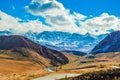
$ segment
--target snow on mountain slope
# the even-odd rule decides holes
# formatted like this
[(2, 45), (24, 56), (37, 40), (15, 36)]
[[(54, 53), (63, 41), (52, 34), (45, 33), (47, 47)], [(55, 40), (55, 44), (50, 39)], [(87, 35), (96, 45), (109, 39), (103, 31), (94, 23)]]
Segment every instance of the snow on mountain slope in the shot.
[[(41, 33), (36, 33), (28, 32), (24, 34), (21, 35), (24, 36), (30, 39), (35, 42), (39, 43), (40, 44), (56, 50), (63, 50), (61, 51), (67, 50), (80, 51), (89, 53), (94, 46), (100, 42), (98, 41), (101, 41), (106, 35), (107, 34), (96, 36), (92, 35), (88, 33), (84, 35), (77, 34), (75, 33), (59, 32), (55, 31), (53, 32), (46, 31)], [(10, 35), (13, 33), (6, 31), (0, 31), (0, 35)]]

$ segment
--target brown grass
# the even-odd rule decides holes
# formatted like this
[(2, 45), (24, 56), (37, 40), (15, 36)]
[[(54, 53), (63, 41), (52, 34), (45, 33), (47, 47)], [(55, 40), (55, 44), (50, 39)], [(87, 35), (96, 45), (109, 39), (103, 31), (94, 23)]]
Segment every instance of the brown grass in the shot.
[(38, 76), (47, 74), (48, 72), (45, 71), (42, 66), (34, 62), (26, 61), (11, 60), (7, 59), (0, 59), (0, 80), (25, 80), (30, 79), (34, 77), (37, 77)]
[[(49, 73), (44, 70), (44, 67), (32, 61), (26, 60), (17, 60), (13, 59), (14, 60), (8, 59), (12, 57), (6, 55), (6, 56), (2, 54), (0, 56), (0, 80), (31, 80), (31, 79), (36, 77), (43, 76), (50, 74), (51, 74), (55, 75), (53, 74), (64, 73), (81, 73), (79, 74), (86, 73), (96, 71), (104, 70), (105, 71), (110, 68), (111, 65), (118, 65), (120, 64), (119, 59), (120, 61), (119, 57), (120, 59), (120, 53), (116, 53), (112, 54), (113, 53), (107, 54), (103, 54), (105, 53), (97, 55), (96, 54), (96, 58), (94, 59), (87, 59), (84, 57), (80, 57), (73, 55), (69, 54), (65, 54), (68, 58), (70, 61), (70, 63), (65, 65), (62, 65), (62, 69), (59, 69), (59, 66), (58, 68), (58, 72), (53, 73)], [(82, 61), (86, 61), (86, 63), (79, 63)], [(100, 66), (103, 65), (103, 67)]]
[(71, 54), (64, 54), (69, 60), (69, 62), (72, 62), (79, 59), (79, 56)]
[[(120, 63), (120, 52), (116, 52), (118, 53), (104, 53), (96, 55), (94, 59), (87, 59), (84, 57), (79, 57), (79, 59), (78, 60), (65, 65), (62, 67), (65, 72), (70, 73), (86, 73), (94, 71), (105, 70), (106, 70), (110, 69), (112, 65), (117, 65), (117, 67)], [(81, 62), (85, 62), (86, 63), (81, 63)], [(102, 68), (101, 66), (102, 64)]]

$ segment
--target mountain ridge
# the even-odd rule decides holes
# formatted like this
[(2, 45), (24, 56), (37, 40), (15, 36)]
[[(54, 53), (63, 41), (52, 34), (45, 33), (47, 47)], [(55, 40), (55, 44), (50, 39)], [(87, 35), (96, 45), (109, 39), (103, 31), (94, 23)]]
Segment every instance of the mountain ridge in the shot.
[(63, 32), (55, 31), (51, 32), (49, 31), (45, 31), (41, 33), (35, 33), (29, 32), (24, 35), (25, 36), (42, 45), (49, 47), (49, 48), (62, 51), (67, 50), (79, 51), (87, 53), (91, 51), (91, 50), (95, 45), (96, 44), (106, 36), (106, 34), (100, 35), (98, 36), (92, 35), (88, 33), (87, 33), (84, 35), (79, 34), (75, 33), (71, 33)]
[(39, 62), (44, 64), (44, 60), (42, 63), (41, 59), (44, 59), (48, 61), (49, 61), (50, 59), (50, 64), (54, 64), (52, 63), (51, 62), (55, 61), (59, 63), (60, 64), (65, 64), (69, 62), (68, 58), (64, 56), (65, 55), (60, 52), (55, 50), (53, 50), (48, 48), (44, 46), (42, 46), (36, 43), (25, 37), (17, 35), (11, 35), (9, 36), (0, 36), (0, 45), (1, 43), (0, 48), (2, 50), (10, 50), (14, 52), (18, 52), (24, 56), (32, 58), (36, 61), (40, 61)]
[(92, 49), (91, 53), (95, 54), (100, 53), (114, 52), (120, 52), (120, 31), (116, 31), (111, 33), (107, 36), (101, 41)]

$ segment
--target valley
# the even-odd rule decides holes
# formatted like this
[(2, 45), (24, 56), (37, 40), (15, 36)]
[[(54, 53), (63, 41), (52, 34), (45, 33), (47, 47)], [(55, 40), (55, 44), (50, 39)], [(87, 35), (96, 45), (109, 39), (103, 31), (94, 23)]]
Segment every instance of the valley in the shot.
[[(118, 56), (119, 57), (120, 57), (120, 53), (118, 52), (114, 53), (102, 53), (97, 55), (93, 55), (79, 56), (71, 55), (70, 53), (69, 57), (67, 53), (67, 55), (71, 61), (67, 64), (62, 66), (63, 67), (59, 66), (57, 68), (57, 72), (49, 73), (51, 74), (42, 77), (33, 79), (34, 80), (43, 80), (41, 79), (46, 80), (44, 79), (53, 80), (62, 78), (66, 78), (78, 76), (82, 74), (85, 74), (95, 72), (104, 71), (102, 72), (109, 70), (113, 70), (119, 68), (120, 68), (120, 64)], [(91, 56), (94, 56), (94, 58), (87, 58)], [(79, 80), (79, 78), (77, 79), (75, 80)], [(81, 78), (80, 80), (83, 80)], [(65, 80), (67, 79), (62, 79)], [(72, 60), (71, 58), (72, 56)], [(69, 76), (66, 76), (67, 75)]]
[[(71, 74), (73, 77), (73, 74), (76, 74), (76, 76), (80, 74), (87, 73), (95, 71), (101, 71), (101, 70), (105, 71), (109, 69), (114, 69), (114, 66), (119, 66), (120, 62), (119, 61), (120, 53), (109, 53), (109, 55), (107, 54), (101, 53), (103, 54), (95, 55), (95, 58), (90, 59), (86, 58), (88, 56), (82, 56), (82, 57), (74, 55), (68, 54), (66, 55), (70, 61), (68, 64), (60, 66), (57, 67), (57, 72), (55, 71), (56, 69), (56, 67), (51, 67), (49, 66), (47, 67), (54, 70), (54, 72), (47, 72), (49, 71), (45, 70), (45, 67), (33, 61), (32, 61), (25, 59), (12, 59), (12, 57), (1, 54), (0, 57), (0, 74), (1, 74), (0, 78), (3, 80), (19, 80), (17, 79), (21, 80), (25, 80), (30, 79), (30, 80), (36, 78), (35, 80), (37, 80), (37, 77), (48, 76), (49, 78), (49, 80), (53, 80), (52, 75), (55, 76), (55, 75), (57, 76), (58, 75), (59, 76), (63, 74), (64, 75), (60, 77), (63, 78), (65, 77), (65, 74)], [(72, 76), (68, 76), (66, 77), (70, 77)], [(38, 80), (42, 80), (40, 79), (38, 78)], [(110, 58), (113, 57), (112, 59)], [(51, 79), (50, 77), (51, 75)]]
[[(109, 47), (104, 50), (100, 50), (102, 46), (101, 44), (99, 47), (99, 44), (104, 43), (105, 43), (106, 40), (102, 40), (98, 45), (95, 46), (91, 52), (92, 53), (86, 53), (84, 52), (71, 50), (63, 51), (51, 49), (44, 46), (38, 44), (25, 37), (16, 35), (12, 35), (10, 36), (0, 36), (0, 79), (3, 80), (43, 80), (41, 79), (54, 80), (56, 77), (56, 79), (73, 77), (78, 76), (84, 74), (88, 74), (88, 73), (92, 74), (92, 72), (96, 72), (97, 71), (101, 73), (100, 71), (104, 71), (102, 72), (109, 70), (120, 69), (120, 56), (119, 47), (118, 45), (116, 53), (114, 50), (113, 52), (109, 51)], [(114, 33), (112, 33), (105, 38), (105, 39), (109, 39), (107, 38)], [(110, 37), (110, 38), (109, 42), (111, 42), (110, 40), (115, 39)], [(100, 51), (98, 50), (102, 51), (100, 53), (94, 51)], [(102, 45), (105, 46), (109, 44), (107, 44)], [(113, 46), (109, 46), (112, 47), (114, 47)], [(106, 50), (107, 52), (104, 51)]]

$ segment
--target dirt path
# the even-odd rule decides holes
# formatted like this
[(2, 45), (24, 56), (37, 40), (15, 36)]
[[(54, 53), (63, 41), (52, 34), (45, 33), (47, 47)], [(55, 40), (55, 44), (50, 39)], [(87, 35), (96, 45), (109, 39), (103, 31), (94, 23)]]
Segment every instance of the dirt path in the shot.
[(68, 73), (64, 74), (60, 74), (50, 75), (47, 76), (34, 79), (32, 80), (54, 80), (67, 77), (72, 77), (80, 75), (81, 74), (73, 74)]

